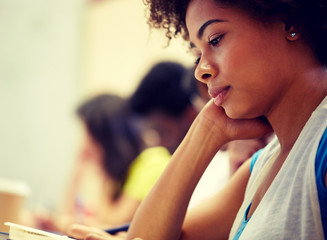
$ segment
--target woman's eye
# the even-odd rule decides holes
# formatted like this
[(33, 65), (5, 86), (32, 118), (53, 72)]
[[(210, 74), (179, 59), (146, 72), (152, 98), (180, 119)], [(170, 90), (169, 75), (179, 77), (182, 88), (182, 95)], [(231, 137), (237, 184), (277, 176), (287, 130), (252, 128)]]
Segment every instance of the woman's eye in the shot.
[(223, 35), (220, 35), (217, 37), (209, 41), (209, 45), (214, 46), (214, 47), (218, 45), (223, 37), (225, 35), (221, 34)]

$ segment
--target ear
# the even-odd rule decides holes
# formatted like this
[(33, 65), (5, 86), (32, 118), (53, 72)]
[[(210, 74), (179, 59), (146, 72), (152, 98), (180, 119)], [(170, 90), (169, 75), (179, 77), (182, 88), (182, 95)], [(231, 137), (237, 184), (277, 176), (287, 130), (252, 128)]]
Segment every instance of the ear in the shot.
[(285, 25), (285, 35), (286, 39), (290, 41), (294, 41), (298, 39), (299, 37), (299, 33), (295, 30), (293, 26), (289, 26), (289, 27)]

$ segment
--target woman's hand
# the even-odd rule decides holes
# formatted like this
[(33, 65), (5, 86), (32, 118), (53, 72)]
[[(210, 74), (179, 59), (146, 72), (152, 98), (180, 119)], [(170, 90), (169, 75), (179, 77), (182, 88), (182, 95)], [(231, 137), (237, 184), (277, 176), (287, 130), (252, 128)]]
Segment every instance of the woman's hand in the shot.
[(202, 110), (197, 117), (196, 121), (204, 127), (208, 131), (214, 131), (216, 137), (219, 144), (226, 143), (233, 140), (242, 139), (249, 139), (262, 137), (273, 131), (269, 123), (265, 117), (260, 117), (252, 119), (232, 119), (227, 116), (223, 108), (215, 105), (211, 99)]
[(119, 240), (126, 239), (127, 232), (120, 232), (113, 236), (98, 228), (91, 227), (83, 225), (78, 224), (74, 224), (69, 227), (69, 228), (67, 232), (67, 235), (77, 239), (92, 240)]

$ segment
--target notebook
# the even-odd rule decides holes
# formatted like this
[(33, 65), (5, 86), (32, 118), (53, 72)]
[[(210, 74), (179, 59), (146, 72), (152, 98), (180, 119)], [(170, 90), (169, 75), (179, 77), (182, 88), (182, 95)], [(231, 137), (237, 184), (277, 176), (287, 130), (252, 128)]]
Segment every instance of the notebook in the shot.
[[(16, 240), (69, 240), (74, 238), (69, 238), (68, 236), (62, 235), (57, 234), (45, 231), (32, 228), (8, 222), (6, 222), (5, 225), (9, 226), (9, 239)], [(1, 240), (7, 238), (0, 238)]]

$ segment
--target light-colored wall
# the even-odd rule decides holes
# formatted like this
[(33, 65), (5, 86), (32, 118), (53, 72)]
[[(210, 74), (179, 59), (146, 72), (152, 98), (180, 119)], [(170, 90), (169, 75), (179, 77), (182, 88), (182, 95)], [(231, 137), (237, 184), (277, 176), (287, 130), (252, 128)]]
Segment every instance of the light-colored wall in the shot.
[(51, 205), (62, 190), (62, 186), (67, 176), (73, 153), (74, 136), (76, 131), (72, 112), (80, 89), (79, 72), (79, 54), (81, 31), (82, 8), (85, 4), (80, 0), (58, 0), (54, 1), (34, 0), (2, 0), (0, 6), (0, 144), (0, 177), (20, 179), (25, 181), (31, 186), (32, 194), (29, 200), (30, 205)]
[(94, 1), (78, 0), (2, 0), (0, 6), (0, 171), (0, 178), (18, 178), (28, 183), (32, 191), (28, 204), (32, 209), (39, 206), (53, 207), (60, 198), (76, 155), (79, 138), (78, 125), (74, 112), (78, 103), (90, 96), (100, 92), (107, 91), (126, 96), (132, 92), (143, 75), (154, 62), (166, 59), (178, 60), (190, 65), (192, 59), (180, 41), (172, 41), (168, 48), (164, 48), (166, 40), (161, 32), (155, 31), (150, 32), (144, 16), (143, 0), (112, 0)]
[(123, 95), (127, 95), (132, 92), (143, 75), (154, 62), (169, 59), (179, 61), (189, 65), (193, 60), (187, 50), (187, 46), (180, 40), (172, 40), (169, 47), (164, 47), (168, 44), (163, 31), (152, 29), (150, 32), (145, 16), (145, 7), (142, 0), (105, 0), (89, 6), (85, 19), (85, 37), (83, 41), (85, 45), (84, 72), (85, 82), (83, 91), (86, 95), (103, 91), (111, 91)]

